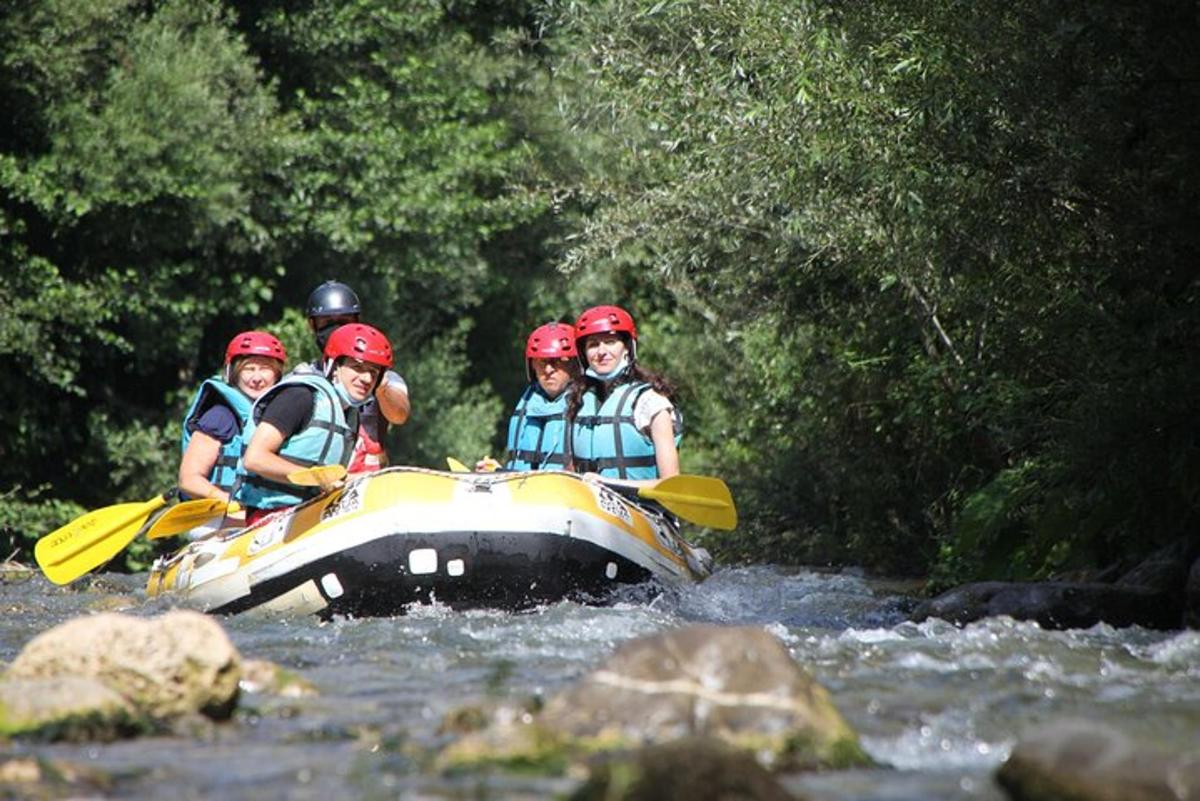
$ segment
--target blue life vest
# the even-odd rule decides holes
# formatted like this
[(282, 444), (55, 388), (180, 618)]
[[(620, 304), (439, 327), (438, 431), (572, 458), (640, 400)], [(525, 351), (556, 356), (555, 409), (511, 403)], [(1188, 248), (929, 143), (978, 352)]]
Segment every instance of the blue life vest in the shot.
[[(645, 382), (631, 382), (613, 387), (603, 403), (599, 403), (596, 391), (592, 388), (583, 395), (582, 404), (574, 420), (571, 433), (573, 468), (579, 472), (595, 472), (605, 477), (627, 479), (648, 479), (659, 478), (652, 438), (635, 427), (633, 413), (638, 398), (651, 387)], [(675, 440), (678, 446), (682, 429), (682, 420), (677, 409), (673, 408)]]
[[(284, 388), (299, 385), (311, 388), (314, 398), (313, 414), (308, 426), (285, 439), (278, 453), (282, 457), (305, 467), (334, 464), (346, 465), (351, 457), (357, 432), (357, 413), (352, 413), (349, 421), (333, 385), (321, 375), (293, 373), (272, 387), (255, 402), (243, 438), (249, 443), (267, 405)], [(271, 480), (245, 470), (244, 455), (238, 466), (238, 481), (232, 497), (246, 508), (271, 509), (297, 504), (320, 493), (319, 487), (303, 487)]]
[[(377, 470), (387, 466), (388, 458), (384, 445), (384, 438), (389, 429), (389, 422), (382, 413), (377, 398), (373, 397), (358, 409), (359, 426), (354, 455), (348, 465), (348, 472), (352, 474)], [(302, 362), (294, 367), (291, 375), (324, 375), (321, 362)]]
[(567, 394), (563, 393), (553, 400), (549, 399), (536, 382), (529, 385), (519, 400), (510, 419), (507, 440), (508, 460), (504, 469), (518, 471), (545, 470), (561, 471), (565, 469), (565, 417)]
[(181, 454), (186, 451), (194, 432), (195, 424), (203, 414), (215, 404), (223, 404), (233, 412), (239, 424), (239, 433), (228, 442), (223, 443), (216, 462), (208, 478), (212, 484), (227, 492), (232, 488), (236, 477), (237, 466), (247, 441), (245, 432), (252, 405), (251, 399), (235, 387), (218, 378), (208, 378), (202, 383), (190, 402), (183, 420), (183, 431), (181, 441)]

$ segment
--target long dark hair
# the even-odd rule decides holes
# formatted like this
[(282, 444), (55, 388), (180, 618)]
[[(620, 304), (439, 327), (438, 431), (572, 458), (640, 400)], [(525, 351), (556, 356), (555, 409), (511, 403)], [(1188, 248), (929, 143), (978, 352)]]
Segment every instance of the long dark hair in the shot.
[(568, 388), (566, 419), (568, 427), (573, 423), (582, 404), (584, 394), (590, 390), (595, 390), (602, 403), (617, 387), (632, 382), (643, 382), (649, 384), (652, 389), (663, 395), (674, 403), (676, 389), (664, 376), (644, 368), (633, 359), (632, 349), (629, 349), (630, 364), (622, 374), (610, 382), (606, 382), (591, 378), (582, 373), (573, 378)]

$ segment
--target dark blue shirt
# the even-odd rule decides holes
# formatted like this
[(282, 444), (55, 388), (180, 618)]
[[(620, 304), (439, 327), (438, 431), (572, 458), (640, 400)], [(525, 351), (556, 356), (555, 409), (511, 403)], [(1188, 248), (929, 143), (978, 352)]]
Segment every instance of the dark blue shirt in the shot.
[(193, 425), (193, 431), (200, 431), (225, 445), (239, 434), (241, 427), (236, 415), (230, 408), (223, 403), (215, 403), (205, 411)]

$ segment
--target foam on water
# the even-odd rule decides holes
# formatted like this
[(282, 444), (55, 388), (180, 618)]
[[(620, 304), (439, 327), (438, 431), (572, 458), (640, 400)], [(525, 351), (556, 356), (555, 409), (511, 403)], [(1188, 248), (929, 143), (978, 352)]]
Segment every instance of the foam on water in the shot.
[[(1097, 626), (1083, 631), (1047, 631), (1032, 623), (992, 617), (960, 628), (940, 620), (906, 622), (911, 600), (878, 589), (861, 575), (760, 566), (722, 569), (698, 587), (676, 591), (632, 590), (609, 608), (559, 602), (516, 614), (487, 610), (458, 613), (442, 605), (417, 606), (392, 619), (316, 619), (250, 615), (220, 619), (243, 654), (298, 669), (322, 694), (305, 700), (249, 696), (237, 723), (221, 730), (215, 742), (168, 738), (89, 746), (95, 757), (74, 746), (51, 746), (45, 753), (71, 759), (89, 758), (104, 768), (130, 770), (148, 777), (129, 788), (133, 798), (160, 798), (167, 786), (178, 797), (260, 798), (391, 797), (464, 798), (477, 790), (430, 781), (400, 748), (371, 750), (364, 742), (437, 743), (439, 721), (460, 705), (496, 702), (518, 704), (532, 697), (547, 698), (601, 663), (622, 641), (693, 622), (760, 626), (777, 637), (804, 668), (826, 687), (875, 760), (901, 772), (867, 771), (808, 778), (816, 799), (989, 799), (990, 773), (1005, 757), (1025, 726), (1058, 717), (1085, 715), (1149, 741), (1200, 741), (1200, 632), (1167, 633)], [(138, 599), (142, 577), (106, 577), (89, 588), (60, 589), (35, 579), (20, 587), (0, 586), (0, 601), (13, 610), (0, 629), (0, 660), (10, 660), (33, 634), (118, 596), (129, 595), (135, 615), (159, 613), (169, 605)], [(489, 787), (492, 798), (535, 798), (554, 794), (536, 780), (507, 779)]]

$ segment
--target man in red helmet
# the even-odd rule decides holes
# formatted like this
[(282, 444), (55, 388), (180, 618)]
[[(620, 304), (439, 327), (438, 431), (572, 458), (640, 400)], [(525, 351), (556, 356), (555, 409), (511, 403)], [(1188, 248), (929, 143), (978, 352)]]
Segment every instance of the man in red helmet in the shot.
[[(410, 404), (406, 382), (395, 370), (388, 369), (376, 388), (372, 399), (359, 410), (359, 434), (348, 467), (348, 473), (370, 472), (386, 466), (388, 460), (384, 445), (384, 438), (390, 425), (400, 425), (406, 422), (410, 413)], [(324, 352), (329, 336), (341, 325), (360, 322), (361, 304), (356, 293), (347, 284), (330, 280), (321, 284), (312, 291), (306, 304), (306, 316), (320, 351)], [(323, 373), (323, 364), (317, 363), (299, 365), (294, 371), (300, 373)]]
[[(573, 326), (563, 323), (553, 322), (538, 327), (528, 336), (525, 353), (526, 374), (530, 382), (517, 403), (509, 424), (507, 444), (508, 459), (504, 466), (508, 470), (565, 470), (567, 466), (565, 413), (566, 409), (566, 388), (579, 371)], [(476, 470), (496, 470), (500, 464), (488, 456), (476, 463)]]
[(333, 464), (347, 465), (352, 458), (358, 434), (360, 410), (373, 399), (386, 371), (394, 365), (392, 349), (387, 337), (371, 326), (357, 323), (340, 326), (326, 340), (324, 351), (325, 374), (294, 372), (265, 393), (254, 405), (246, 435), (248, 442), (238, 470), (238, 483), (233, 497), (247, 509), (247, 524), (252, 524), (270, 511), (300, 502), (320, 492), (320, 488), (299, 487), (288, 482), (287, 475), (309, 467)]

